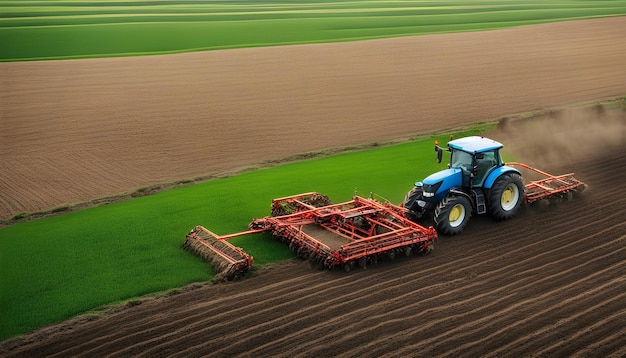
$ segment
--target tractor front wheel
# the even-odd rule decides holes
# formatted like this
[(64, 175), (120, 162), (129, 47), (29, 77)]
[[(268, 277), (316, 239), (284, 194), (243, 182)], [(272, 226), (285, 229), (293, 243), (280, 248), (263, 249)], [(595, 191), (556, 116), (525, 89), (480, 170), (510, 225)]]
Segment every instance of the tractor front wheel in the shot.
[(517, 174), (510, 174), (508, 175), (504, 175), (496, 180), (489, 193), (489, 210), (491, 215), (498, 220), (506, 220), (516, 215), (520, 208), (523, 201), (525, 187), (523, 184), (521, 176)]
[(461, 196), (449, 196), (440, 202), (435, 209), (434, 218), (436, 230), (440, 233), (446, 235), (454, 235), (462, 232), (464, 228), (467, 224), (471, 215), (472, 207), (468, 198)]

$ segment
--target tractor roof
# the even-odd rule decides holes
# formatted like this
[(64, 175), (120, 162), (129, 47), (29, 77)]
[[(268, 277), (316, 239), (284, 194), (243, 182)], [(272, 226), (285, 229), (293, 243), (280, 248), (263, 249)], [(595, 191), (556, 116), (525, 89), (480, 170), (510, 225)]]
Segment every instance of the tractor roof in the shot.
[(502, 148), (504, 146), (502, 144), (496, 141), (486, 138), (478, 136), (471, 136), (449, 141), (447, 145), (451, 148), (460, 150), (471, 153), (483, 152), (496, 149)]

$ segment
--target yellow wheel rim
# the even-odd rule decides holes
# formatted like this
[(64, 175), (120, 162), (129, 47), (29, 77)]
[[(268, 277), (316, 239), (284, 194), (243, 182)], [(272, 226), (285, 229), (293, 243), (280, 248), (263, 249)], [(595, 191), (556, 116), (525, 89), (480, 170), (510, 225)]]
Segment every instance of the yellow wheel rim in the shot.
[(512, 198), (512, 191), (510, 187), (510, 186), (503, 191), (502, 198), (502, 204), (505, 205), (510, 203)]
[(449, 218), (448, 218), (451, 225), (455, 227), (459, 225), (462, 221), (464, 217), (464, 208), (461, 204), (457, 204), (451, 209), (449, 214)]
[(515, 184), (511, 183), (503, 190), (501, 198), (501, 206), (504, 210), (508, 211), (514, 208), (519, 200), (520, 194), (518, 188)]

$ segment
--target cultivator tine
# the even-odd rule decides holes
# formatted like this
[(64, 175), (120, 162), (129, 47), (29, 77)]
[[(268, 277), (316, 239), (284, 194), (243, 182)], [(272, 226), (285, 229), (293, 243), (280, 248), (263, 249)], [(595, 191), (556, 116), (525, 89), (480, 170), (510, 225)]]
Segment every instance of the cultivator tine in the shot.
[(193, 253), (200, 257), (205, 261), (209, 263), (216, 274), (214, 280), (215, 281), (232, 280), (236, 278), (247, 271), (252, 262), (253, 258), (246, 253), (241, 249), (232, 245), (222, 238), (218, 236), (201, 226), (197, 226), (187, 234), (186, 239), (183, 245), (183, 249)]

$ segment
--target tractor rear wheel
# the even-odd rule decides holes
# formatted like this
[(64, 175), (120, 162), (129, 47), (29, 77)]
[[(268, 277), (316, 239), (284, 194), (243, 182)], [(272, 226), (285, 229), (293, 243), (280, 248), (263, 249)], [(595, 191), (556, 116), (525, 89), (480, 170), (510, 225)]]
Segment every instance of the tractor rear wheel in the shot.
[(449, 196), (440, 202), (435, 209), (434, 218), (436, 230), (445, 235), (454, 235), (462, 232), (464, 228), (467, 224), (471, 215), (472, 207), (469, 199), (463, 196)]
[(510, 174), (508, 175), (504, 175), (497, 179), (490, 190), (488, 204), (489, 202), (489, 210), (491, 215), (498, 220), (506, 220), (516, 215), (520, 208), (523, 201), (525, 187), (523, 184), (521, 176), (517, 174)]

